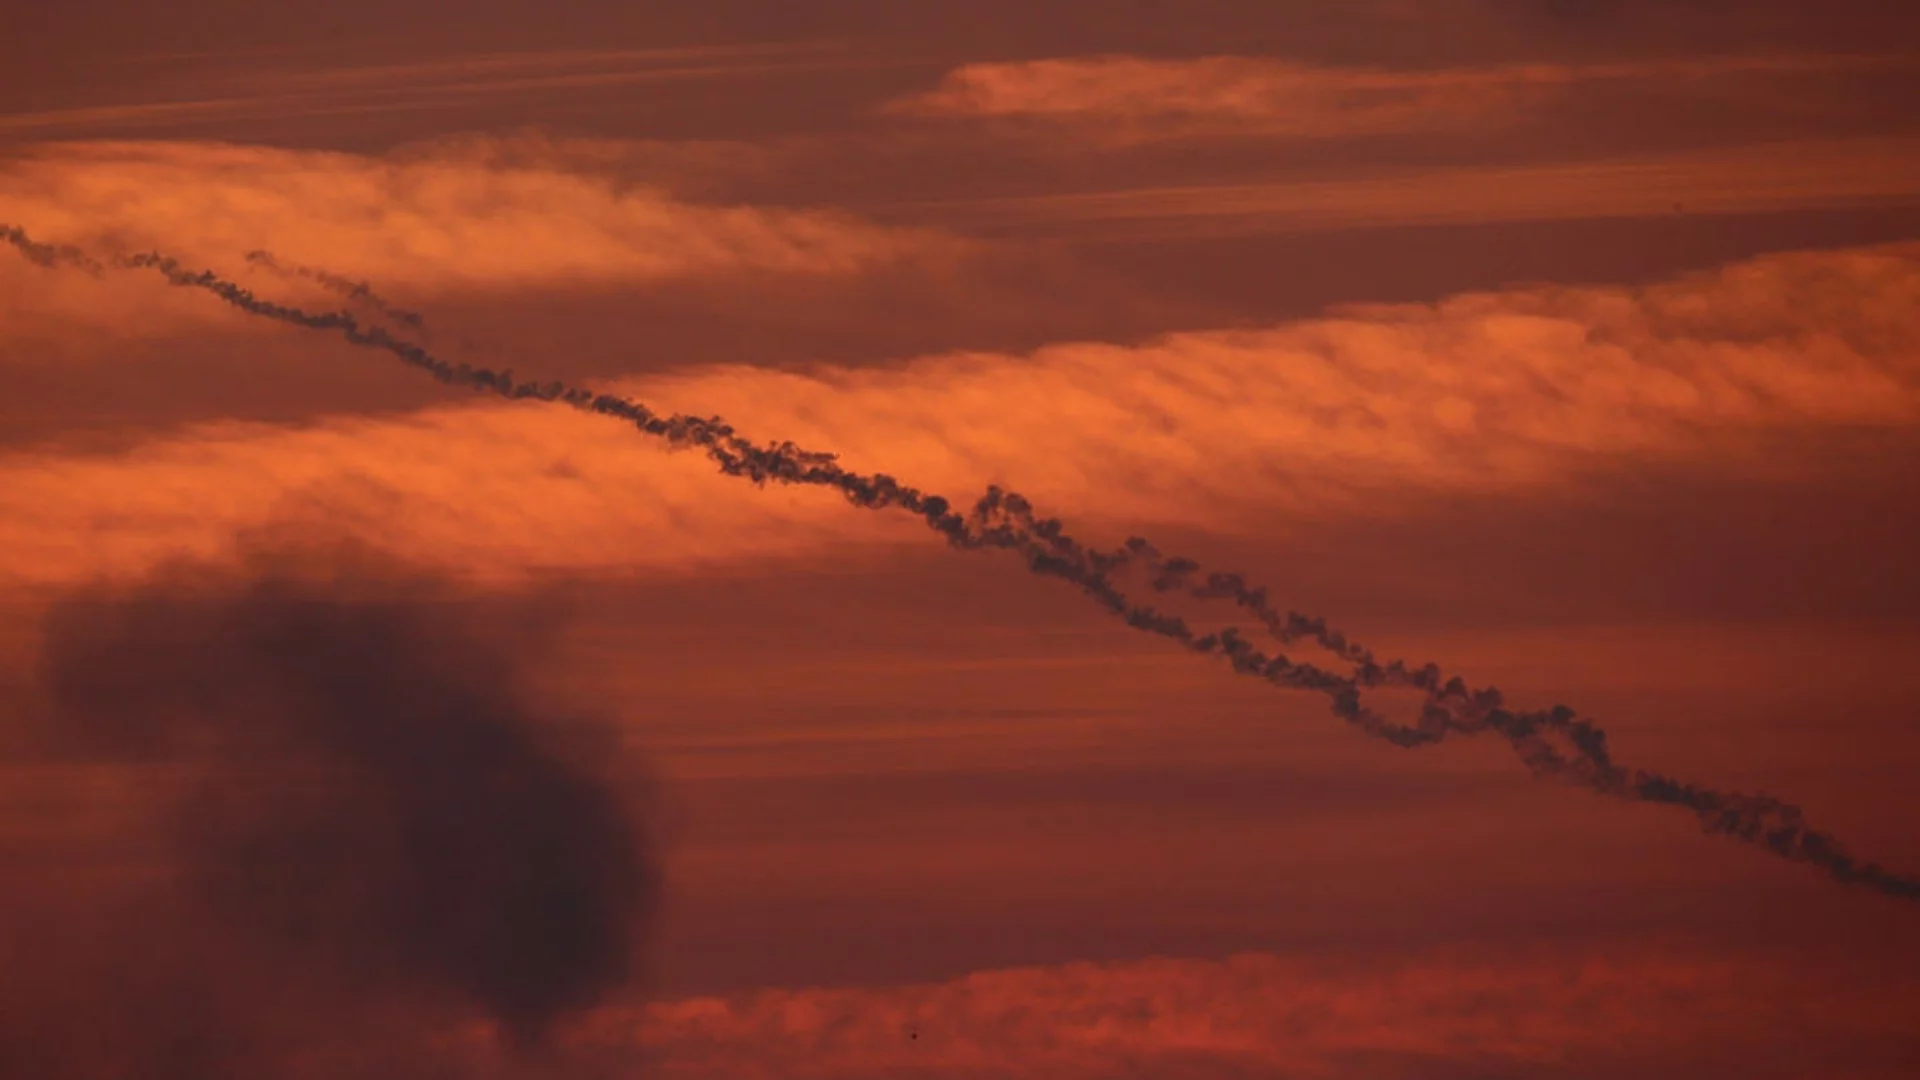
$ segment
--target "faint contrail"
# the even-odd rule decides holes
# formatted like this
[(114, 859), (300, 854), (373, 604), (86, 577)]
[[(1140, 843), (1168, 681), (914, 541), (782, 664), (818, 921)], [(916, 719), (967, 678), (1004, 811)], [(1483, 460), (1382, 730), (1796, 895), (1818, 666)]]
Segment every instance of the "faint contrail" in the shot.
[[(857, 506), (873, 509), (898, 507), (916, 515), (955, 548), (1014, 550), (1034, 573), (1067, 581), (1130, 626), (1173, 640), (1193, 652), (1223, 657), (1236, 674), (1326, 695), (1336, 716), (1374, 737), (1405, 747), (1433, 744), (1452, 734), (1495, 733), (1504, 739), (1531, 772), (1575, 783), (1616, 799), (1681, 807), (1693, 811), (1704, 828), (1821, 870), (1837, 880), (1906, 900), (1920, 900), (1920, 880), (1856, 858), (1833, 835), (1809, 828), (1799, 808), (1768, 795), (1721, 792), (1613, 761), (1604, 730), (1565, 706), (1526, 711), (1509, 709), (1497, 688), (1473, 688), (1431, 664), (1382, 661), (1319, 618), (1273, 608), (1264, 589), (1231, 572), (1207, 572), (1195, 560), (1163, 554), (1141, 537), (1108, 551), (1075, 540), (1057, 519), (1039, 517), (1027, 499), (994, 486), (964, 515), (947, 499), (882, 474), (846, 470), (834, 454), (804, 449), (790, 442), (755, 444), (719, 418), (661, 414), (636, 401), (555, 382), (519, 381), (510, 373), (444, 360), (382, 327), (367, 325), (348, 311), (311, 312), (265, 299), (209, 270), (191, 270), (159, 252), (116, 257), (113, 265), (154, 270), (174, 285), (207, 291), (240, 310), (290, 325), (337, 332), (352, 345), (381, 350), (441, 381), (514, 399), (539, 399), (619, 418), (676, 447), (699, 447), (726, 474), (751, 480), (833, 488)], [(1282, 643), (1311, 640), (1353, 667), (1349, 675), (1262, 651), (1237, 628), (1201, 633), (1179, 616), (1132, 600), (1112, 579), (1129, 567), (1142, 569), (1154, 590), (1231, 601), (1254, 616)], [(0, 225), (0, 235), (41, 266), (74, 265), (98, 274), (103, 264), (75, 248), (36, 243), (18, 228)], [(1427, 697), (1413, 724), (1392, 722), (1363, 703), (1363, 690), (1389, 686), (1421, 689)]]

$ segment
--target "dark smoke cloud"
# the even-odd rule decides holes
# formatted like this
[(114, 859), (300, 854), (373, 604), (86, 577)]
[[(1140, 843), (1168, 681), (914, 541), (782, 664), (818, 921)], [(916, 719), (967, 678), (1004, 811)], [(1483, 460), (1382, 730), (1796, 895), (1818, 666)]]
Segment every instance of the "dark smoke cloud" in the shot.
[(533, 1063), (557, 1022), (631, 985), (656, 884), (631, 784), (607, 729), (539, 714), (513, 681), (529, 635), (492, 625), (471, 603), (360, 556), (255, 562), (247, 577), (175, 574), (136, 593), (62, 601), (46, 618), (38, 680), (42, 697), (26, 743), (37, 766), (111, 768), (152, 788), (159, 871), (131, 882), (80, 884), (0, 897), (0, 942), (9, 948), (0, 984), (0, 1074), (28, 1077), (416, 1076), (451, 1066), (421, 1040), (422, 1025), (449, 1031), (481, 1021)]
[[(1170, 639), (1191, 651), (1225, 659), (1234, 673), (1285, 688), (1323, 693), (1336, 716), (1370, 736), (1404, 747), (1432, 745), (1452, 735), (1493, 734), (1503, 739), (1530, 771), (1619, 799), (1681, 808), (1692, 812), (1705, 830), (1815, 868), (1836, 880), (1905, 900), (1920, 900), (1920, 880), (1854, 857), (1833, 835), (1809, 827), (1800, 808), (1768, 795), (1724, 792), (1616, 762), (1603, 729), (1564, 705), (1528, 711), (1509, 708), (1498, 688), (1474, 688), (1435, 665), (1382, 660), (1319, 617), (1283, 610), (1269, 602), (1268, 591), (1232, 571), (1209, 571), (1193, 559), (1166, 555), (1138, 536), (1112, 551), (1095, 548), (1073, 538), (1058, 519), (1041, 517), (1025, 497), (994, 487), (965, 514), (946, 498), (908, 485), (887, 474), (864, 474), (842, 467), (834, 454), (803, 449), (790, 442), (756, 444), (719, 418), (659, 414), (638, 401), (560, 383), (517, 380), (511, 372), (444, 360), (421, 346), (343, 311), (315, 313), (267, 300), (207, 270), (193, 271), (159, 252), (118, 257), (116, 265), (155, 271), (177, 286), (205, 290), (242, 311), (290, 325), (338, 333), (352, 345), (383, 351), (443, 382), (509, 398), (545, 400), (622, 420), (672, 446), (700, 448), (727, 475), (768, 483), (830, 487), (861, 508), (907, 510), (957, 549), (1005, 549), (1021, 556), (1031, 572), (1062, 580), (1135, 629)], [(1143, 578), (1153, 591), (1230, 602), (1253, 617), (1282, 645), (1308, 641), (1346, 666), (1344, 672), (1260, 650), (1239, 628), (1200, 632), (1180, 616), (1135, 600), (1115, 581), (1128, 574)], [(1365, 703), (1364, 692), (1386, 686), (1424, 691), (1425, 700), (1414, 724), (1395, 723)], [(19, 230), (0, 226), (0, 233), (37, 264), (100, 266), (82, 252), (36, 243)]]

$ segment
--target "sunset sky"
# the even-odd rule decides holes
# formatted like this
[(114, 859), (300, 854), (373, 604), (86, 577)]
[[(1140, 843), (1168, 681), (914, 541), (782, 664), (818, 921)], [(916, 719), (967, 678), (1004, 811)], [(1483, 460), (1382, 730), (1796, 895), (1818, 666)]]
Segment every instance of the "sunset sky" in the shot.
[[(1342, 722), (1317, 693), (1281, 690), (1128, 624), (1006, 550), (957, 550), (902, 508), (864, 509), (819, 486), (752, 483), (615, 419), (443, 385), (382, 351), (246, 310), (127, 259), (151, 251), (302, 312), (340, 311), (444, 359), (727, 421), (753, 443), (791, 442), (967, 506), (998, 484), (1101, 550), (1135, 537), (1244, 577), (1373, 649), (1501, 690), (1516, 711), (1565, 704), (1606, 729), (1617, 761), (1722, 792), (1772, 794), (1909, 884), (1920, 865), (1920, 11), (1873, 0), (1044, 0), (266, 4), (76, 0), (9, 11), (0, 40), (0, 225), (0, 437), (0, 1073), (50, 1077), (1080, 1078), (1905, 1077), (1920, 1071), (1920, 904), (1705, 831), (1693, 814), (1534, 775), (1496, 733), (1403, 749)], [(1122, 571), (1127, 596), (1339, 671), (1312, 642), (1275, 643), (1233, 603), (1161, 592)], [(1367, 697), (1395, 723), (1414, 723), (1422, 695), (1401, 687)]]

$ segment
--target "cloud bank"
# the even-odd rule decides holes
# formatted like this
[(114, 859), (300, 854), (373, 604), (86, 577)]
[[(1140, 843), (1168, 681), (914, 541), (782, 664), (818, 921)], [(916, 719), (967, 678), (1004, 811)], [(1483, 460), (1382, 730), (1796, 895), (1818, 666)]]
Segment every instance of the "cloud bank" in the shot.
[(1465, 1071), (1484, 1076), (1584, 1075), (1583, 1062), (1635, 1070), (1687, 1046), (1712, 1045), (1721, 1060), (1777, 1064), (1782, 1053), (1807, 1065), (1847, 1058), (1849, 1046), (1883, 1048), (1906, 1039), (1901, 1016), (1914, 1007), (1916, 987), (1903, 985), (1879, 992), (1815, 977), (1821, 996), (1809, 994), (1807, 975), (1753, 958), (1702, 958), (1637, 948), (1604, 955), (1432, 956), (1386, 964), (1307, 960), (1255, 953), (1218, 960), (1164, 959), (977, 972), (948, 982), (896, 987), (776, 990), (735, 997), (695, 999), (596, 1014), (569, 1037), (610, 1057), (638, 1045), (666, 1077), (795, 1077), (970, 1076), (1416, 1077)]

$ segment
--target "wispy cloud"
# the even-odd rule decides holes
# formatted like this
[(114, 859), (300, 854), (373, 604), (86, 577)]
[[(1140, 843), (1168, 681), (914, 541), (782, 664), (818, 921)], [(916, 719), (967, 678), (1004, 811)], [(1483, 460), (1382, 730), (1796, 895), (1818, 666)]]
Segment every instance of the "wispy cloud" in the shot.
[(1785, 76), (1915, 64), (1911, 57), (1777, 55), (1578, 65), (1535, 63), (1427, 70), (1328, 67), (1265, 57), (1221, 56), (1174, 60), (1112, 55), (964, 65), (947, 73), (934, 89), (889, 102), (882, 110), (892, 115), (1024, 122), (1095, 144), (1120, 144), (1159, 138), (1231, 134), (1273, 137), (1338, 137), (1455, 129), (1500, 123), (1566, 87), (1598, 82), (1690, 83), (1741, 76)]
[(1220, 960), (1154, 960), (976, 972), (950, 981), (898, 987), (782, 990), (606, 1010), (582, 1023), (568, 1038), (577, 1051), (613, 1062), (642, 1053), (658, 1075), (678, 1078), (715, 1077), (1023, 1076), (1402, 1077), (1445, 1075), (1591, 1075), (1594, 1069), (1665, 1075), (1663, 1060), (1706, 1045), (1730, 1059), (1778, 1064), (1783, 1051), (1802, 1053), (1809, 1068), (1848, 1048), (1898, 1043), (1920, 986), (1872, 987), (1748, 957), (1712, 958), (1641, 947), (1600, 955), (1427, 956), (1390, 964), (1300, 960), (1255, 953)]
[[(579, 171), (565, 156), (524, 148), (509, 162), (480, 155), (470, 142), (443, 155), (425, 150), (388, 157), (219, 144), (134, 142), (55, 144), (0, 162), (0, 217), (61, 241), (121, 250), (158, 246), (218, 265), (232, 265), (248, 251), (268, 247), (286, 259), (412, 288), (430, 289), (552, 281), (631, 281), (740, 271), (840, 275), (906, 259), (954, 254), (962, 244), (926, 230), (883, 228), (842, 213), (689, 203), (605, 173)], [(21, 301), (20, 308), (45, 311), (45, 306)]]
[(1276, 233), (1371, 227), (1669, 216), (1678, 213), (1755, 213), (1807, 208), (1908, 205), (1920, 202), (1920, 140), (1908, 135), (1777, 143), (1585, 161), (1499, 166), (1474, 165), (1383, 171), (1334, 179), (1279, 179), (1272, 182), (1131, 188), (902, 204), (887, 209), (887, 215), (975, 229), (1059, 232), (1115, 238)]
[(476, 103), (500, 96), (836, 68), (852, 62), (844, 50), (830, 43), (790, 43), (662, 49), (584, 50), (489, 54), (419, 62), (324, 68), (255, 70), (211, 84), (203, 96), (0, 114), (0, 137), (70, 137), (109, 128), (135, 130), (248, 120), (425, 109)]

